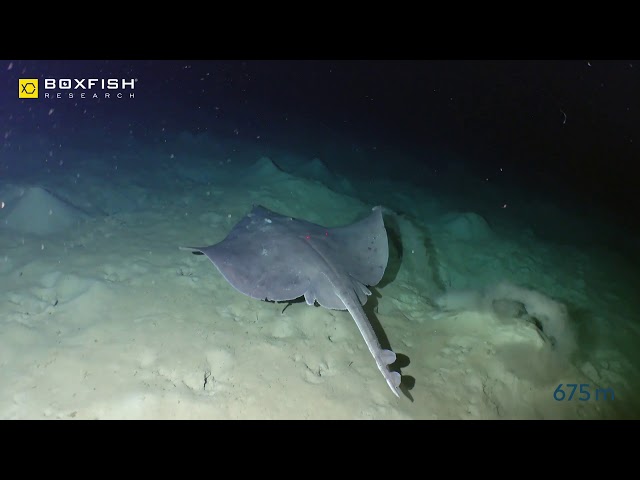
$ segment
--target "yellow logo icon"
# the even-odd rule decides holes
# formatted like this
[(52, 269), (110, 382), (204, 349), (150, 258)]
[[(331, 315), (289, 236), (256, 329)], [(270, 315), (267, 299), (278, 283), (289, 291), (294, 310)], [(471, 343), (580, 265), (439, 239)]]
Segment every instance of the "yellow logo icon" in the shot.
[(19, 98), (38, 98), (38, 79), (19, 79)]

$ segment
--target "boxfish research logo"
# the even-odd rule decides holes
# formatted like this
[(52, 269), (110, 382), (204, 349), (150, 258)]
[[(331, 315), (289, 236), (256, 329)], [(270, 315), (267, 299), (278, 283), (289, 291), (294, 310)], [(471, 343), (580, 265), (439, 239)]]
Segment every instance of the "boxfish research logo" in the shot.
[(19, 98), (38, 98), (38, 79), (19, 79)]
[(47, 78), (41, 82), (37, 79), (18, 79), (18, 97), (22, 99), (114, 99), (135, 98), (135, 90), (137, 79), (97, 78), (63, 78), (59, 79)]

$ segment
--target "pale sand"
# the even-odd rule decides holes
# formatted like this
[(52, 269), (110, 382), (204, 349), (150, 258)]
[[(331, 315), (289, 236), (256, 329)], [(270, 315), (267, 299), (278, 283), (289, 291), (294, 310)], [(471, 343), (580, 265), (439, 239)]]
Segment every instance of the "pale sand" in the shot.
[[(600, 266), (593, 252), (552, 248), (529, 238), (506, 237), (469, 212), (408, 211), (414, 201), (428, 207), (431, 197), (391, 183), (363, 193), (361, 198), (380, 198), (372, 204), (330, 189), (318, 181), (280, 172), (268, 159), (256, 159), (237, 167), (223, 160), (198, 183), (197, 161), (188, 166), (158, 161), (158, 171), (120, 168), (116, 175), (99, 162), (45, 181), (3, 184), (1, 192), (8, 203), (19, 200), (15, 190), (40, 184), (93, 215), (76, 226), (44, 236), (4, 227), (0, 231), (0, 417), (6, 419), (37, 418), (114, 419), (404, 419), (605, 418), (636, 415), (629, 406), (634, 368), (619, 339), (631, 336), (637, 343), (638, 329), (624, 319), (626, 297), (604, 278), (597, 284), (585, 284), (581, 277), (594, 278)], [(207, 245), (220, 241), (255, 202), (282, 213), (330, 226), (349, 223), (365, 215), (374, 204), (384, 204), (402, 242), (402, 259), (393, 244), (388, 274), (364, 309), (382, 328), (391, 347), (400, 355), (409, 395), (398, 399), (389, 391), (348, 312), (332, 311), (298, 302), (289, 306), (252, 300), (233, 289), (206, 258), (178, 250), (178, 245)], [(554, 352), (529, 322), (493, 310), (494, 286), (503, 282), (527, 287), (519, 295), (534, 303), (544, 297), (546, 305), (529, 305), (528, 312), (560, 308), (550, 297), (569, 298), (590, 314), (581, 323), (569, 317), (570, 352)], [(617, 400), (611, 402), (554, 401), (552, 392), (561, 383), (587, 383), (616, 389)], [(326, 175), (315, 162), (306, 171)], [(392, 213), (404, 202), (403, 215)], [(612, 331), (608, 340), (600, 334)]]

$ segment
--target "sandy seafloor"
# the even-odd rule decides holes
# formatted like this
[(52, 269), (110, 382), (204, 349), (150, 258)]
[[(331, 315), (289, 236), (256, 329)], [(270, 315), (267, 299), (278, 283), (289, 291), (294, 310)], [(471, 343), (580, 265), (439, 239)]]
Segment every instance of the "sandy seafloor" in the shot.
[[(0, 419), (578, 419), (637, 418), (640, 411), (638, 356), (640, 329), (636, 291), (638, 273), (622, 252), (594, 244), (551, 240), (519, 218), (518, 211), (537, 212), (571, 232), (603, 230), (545, 205), (513, 197), (508, 208), (499, 208), (490, 196), (477, 197), (468, 182), (457, 189), (454, 173), (440, 182), (447, 186), (438, 192), (391, 180), (338, 176), (319, 159), (292, 156), (284, 152), (232, 151), (223, 146), (189, 154), (183, 143), (196, 142), (187, 135), (175, 144), (154, 148), (115, 148), (111, 151), (61, 149), (41, 158), (37, 137), (27, 146), (4, 149), (4, 163), (24, 162), (19, 176), (6, 169), (0, 181), (0, 338)], [(345, 225), (365, 216), (374, 205), (383, 205), (390, 242), (390, 258), (386, 274), (364, 307), (383, 343), (397, 352), (403, 375), (403, 396), (398, 400), (387, 387), (349, 313), (294, 303), (290, 305), (257, 301), (235, 291), (205, 257), (178, 250), (179, 245), (209, 245), (220, 241), (254, 204), (327, 226)], [(593, 397), (599, 387), (614, 390), (615, 399), (556, 401), (552, 395), (559, 384), (586, 384)]]

